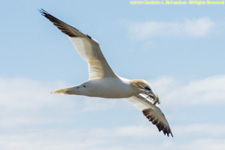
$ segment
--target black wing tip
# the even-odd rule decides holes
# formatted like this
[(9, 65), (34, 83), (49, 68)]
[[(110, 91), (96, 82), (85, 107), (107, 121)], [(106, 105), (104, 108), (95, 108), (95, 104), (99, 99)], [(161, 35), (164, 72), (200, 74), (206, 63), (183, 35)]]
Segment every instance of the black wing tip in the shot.
[(56, 20), (54, 19), (58, 19), (56, 18), (49, 13), (45, 10), (42, 8), (40, 8), (39, 11), (41, 14), (43, 16), (50, 20), (50, 21), (54, 23), (53, 19)]
[(169, 138), (169, 136), (174, 137), (172, 132), (171, 131), (167, 132), (164, 132), (163, 130), (164, 135), (167, 135)]
[[(174, 137), (172, 132), (170, 128), (169, 131), (169, 133), (167, 133), (171, 135), (171, 137)], [(169, 136), (169, 135), (168, 134), (168, 136)]]
[[(165, 129), (160, 130), (160, 133), (162, 130), (165, 136), (166, 134), (169, 138), (169, 136), (174, 137), (172, 132), (170, 128), (169, 129), (163, 128)], [(160, 128), (156, 125), (158, 129)]]
[(64, 24), (68, 25), (67, 24), (53, 16), (45, 10), (43, 8), (39, 9), (39, 13), (40, 11), (41, 15), (45, 17), (50, 21), (60, 30), (62, 30), (60, 31), (71, 37), (76, 37), (72, 32), (71, 34), (70, 30), (67, 30), (67, 29), (63, 27), (63, 23)]
[(38, 11), (44, 16), (50, 13), (47, 12), (47, 11), (42, 8), (38, 9)]
[(42, 8), (40, 8), (39, 11), (41, 14), (43, 16), (47, 18), (51, 21), (54, 21), (51, 19), (58, 19), (56, 18), (49, 13), (45, 10)]
[(166, 127), (158, 121), (155, 117), (155, 116), (150, 113), (152, 110), (153, 109), (150, 108), (142, 110), (143, 114), (147, 117), (150, 122), (152, 122), (153, 125), (157, 125), (156, 126), (158, 129), (160, 133), (161, 131), (165, 134), (163, 135), (167, 135), (169, 137), (170, 134), (173, 138), (174, 137), (171, 130), (169, 126), (167, 127)]
[[(70, 25), (67, 24), (53, 16), (44, 9), (42, 8), (38, 9), (38, 10), (41, 14), (43, 16), (50, 20), (54, 25), (64, 33), (71, 37), (78, 37), (77, 35), (73, 33), (69, 30), (65, 29), (62, 25), (59, 25), (62, 23), (67, 25), (70, 26)], [(71, 26), (72, 29), (73, 28), (80, 32), (89, 39), (92, 40), (94, 39), (90, 36), (91, 35), (86, 34), (75, 28)]]
[[(173, 137), (174, 137), (172, 132), (170, 128), (170, 127), (166, 128), (160, 130), (161, 131), (165, 134), (163, 135), (167, 135), (169, 137), (170, 134), (172, 138)], [(156, 125), (158, 129), (160, 129), (160, 127)]]

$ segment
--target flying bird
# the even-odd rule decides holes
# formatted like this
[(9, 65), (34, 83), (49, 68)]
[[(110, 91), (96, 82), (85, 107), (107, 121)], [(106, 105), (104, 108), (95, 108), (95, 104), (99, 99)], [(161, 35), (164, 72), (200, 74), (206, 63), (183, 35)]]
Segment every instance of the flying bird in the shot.
[(164, 115), (156, 103), (159, 103), (157, 95), (151, 90), (150, 84), (146, 81), (141, 79), (135, 80), (131, 80), (123, 78), (115, 74), (107, 62), (100, 48), (99, 43), (90, 36), (73, 27), (62, 21), (53, 16), (43, 9), (40, 9), (40, 13), (48, 19), (60, 30), (68, 36), (76, 50), (82, 59), (88, 63), (89, 80), (79, 85), (72, 87), (61, 89), (51, 93), (57, 93), (73, 95), (83, 95), (91, 97), (114, 98), (124, 98), (133, 105), (137, 108), (142, 111), (145, 116), (155, 125), (157, 126), (158, 130), (163, 132), (167, 136), (171, 135), (173, 138), (173, 135), (169, 125)]

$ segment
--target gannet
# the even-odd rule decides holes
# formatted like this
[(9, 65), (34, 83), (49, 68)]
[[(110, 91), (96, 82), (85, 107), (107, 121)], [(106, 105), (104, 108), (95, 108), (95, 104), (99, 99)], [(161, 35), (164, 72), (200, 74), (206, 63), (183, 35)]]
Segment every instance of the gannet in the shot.
[(48, 19), (60, 30), (68, 36), (76, 50), (82, 59), (88, 63), (89, 80), (79, 85), (72, 87), (61, 89), (51, 93), (57, 93), (73, 95), (83, 95), (91, 97), (114, 98), (125, 98), (129, 102), (142, 111), (145, 116), (155, 125), (156, 125), (159, 131), (163, 131), (164, 134), (168, 136), (171, 135), (173, 138), (173, 135), (169, 125), (164, 115), (158, 105), (156, 105), (158, 98), (151, 89), (150, 84), (146, 81), (141, 79), (135, 80), (131, 80), (123, 78), (115, 74), (107, 62), (100, 48), (99, 43), (90, 36), (71, 26), (53, 16), (43, 9), (39, 9), (40, 13)]

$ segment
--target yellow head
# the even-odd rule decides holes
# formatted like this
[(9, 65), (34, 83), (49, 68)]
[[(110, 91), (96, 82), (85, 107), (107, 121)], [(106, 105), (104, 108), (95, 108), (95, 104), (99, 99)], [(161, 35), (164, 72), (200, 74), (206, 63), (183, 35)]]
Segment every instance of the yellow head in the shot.
[(154, 104), (159, 103), (159, 99), (157, 95), (155, 94), (154, 93), (151, 88), (149, 83), (147, 81), (138, 79), (139, 80), (133, 80), (132, 79), (131, 84), (135, 90), (136, 92), (137, 90), (137, 94), (142, 94), (140, 93), (148, 95), (150, 97), (154, 100)]

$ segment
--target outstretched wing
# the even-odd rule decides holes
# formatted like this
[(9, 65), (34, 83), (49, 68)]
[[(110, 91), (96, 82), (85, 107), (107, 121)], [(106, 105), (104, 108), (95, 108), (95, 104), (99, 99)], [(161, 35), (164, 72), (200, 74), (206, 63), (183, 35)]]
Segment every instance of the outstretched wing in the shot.
[(46, 17), (48, 19), (59, 29), (64, 33), (68, 35), (72, 43), (79, 54), (88, 64), (89, 74), (89, 78), (90, 80), (95, 79), (107, 77), (116, 77), (116, 76), (109, 65), (108, 64), (103, 54), (102, 53), (100, 48), (98, 42), (93, 39), (88, 35), (83, 33), (77, 29), (67, 24), (53, 16), (44, 10), (42, 8), (40, 11), (42, 15)]
[(136, 107), (143, 112), (143, 113), (149, 120), (150, 121), (155, 125), (156, 125), (159, 131), (163, 131), (164, 134), (168, 136), (169, 136), (169, 133), (173, 138), (173, 135), (169, 125), (164, 115), (160, 109), (160, 108), (155, 105), (154, 105), (144, 97), (140, 95), (136, 95), (138, 96), (133, 96), (129, 98), (126, 98), (127, 101), (131, 103)]

